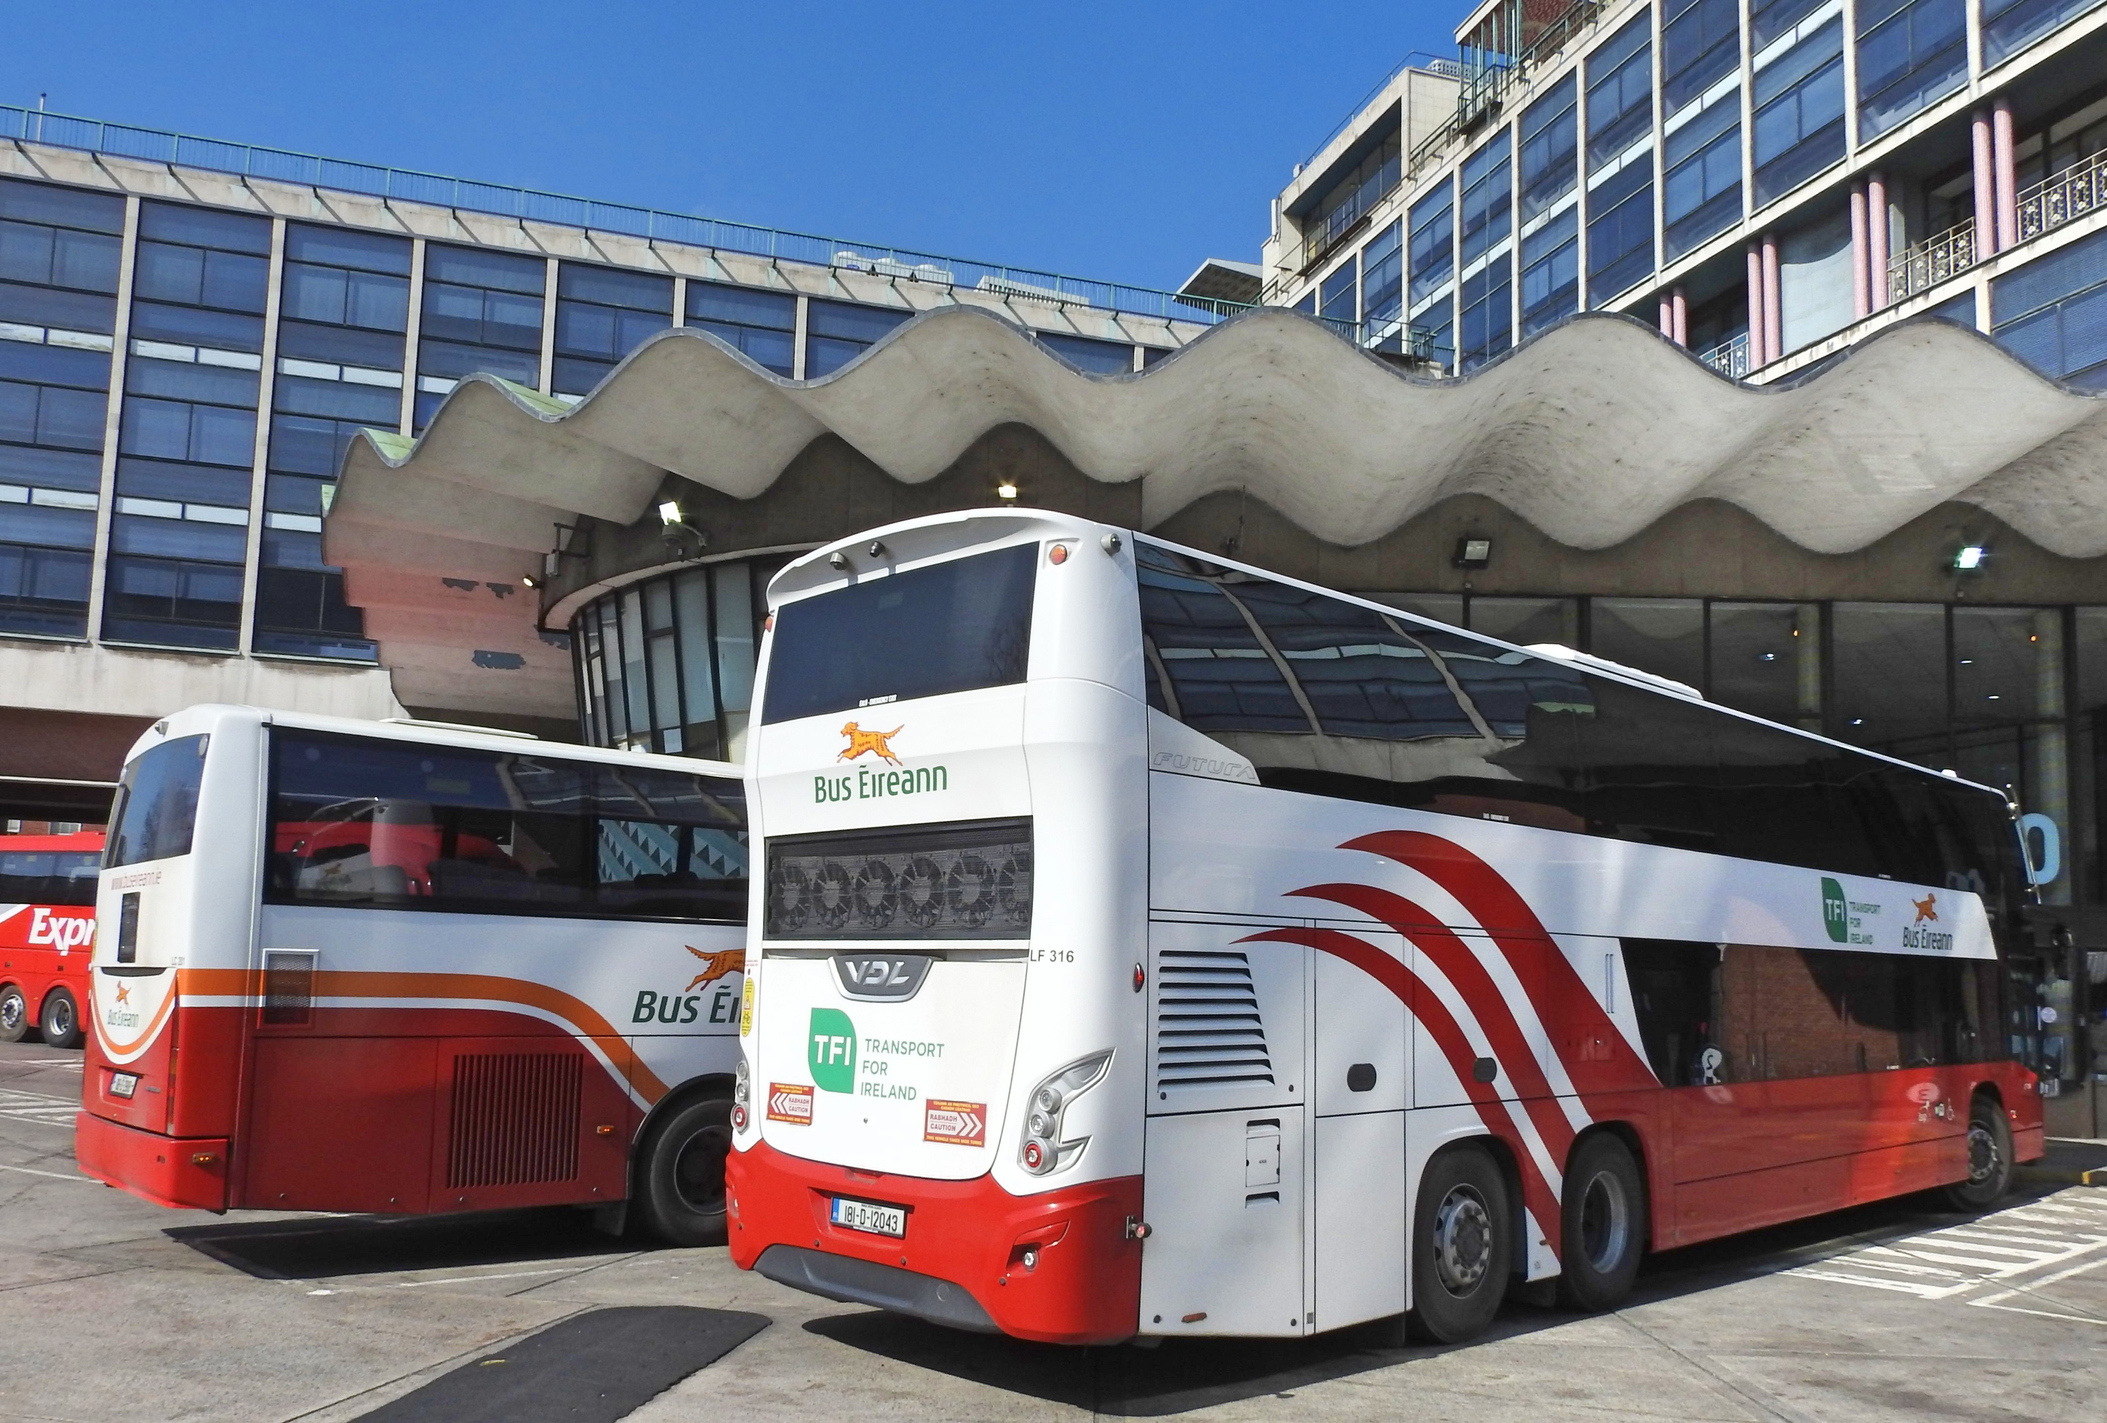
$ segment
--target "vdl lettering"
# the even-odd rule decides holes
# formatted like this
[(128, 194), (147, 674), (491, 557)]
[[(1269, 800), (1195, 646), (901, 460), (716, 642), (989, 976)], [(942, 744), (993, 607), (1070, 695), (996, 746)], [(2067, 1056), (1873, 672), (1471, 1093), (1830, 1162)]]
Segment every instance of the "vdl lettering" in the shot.
[[(632, 1024), (642, 1024), (655, 1021), (664, 1025), (693, 1024), (700, 1018), (701, 995), (659, 994), (651, 990), (640, 990), (632, 1013)], [(705, 1020), (713, 1025), (733, 1022), (732, 1009), (736, 1001), (728, 988), (720, 987), (710, 997), (709, 1011)]]
[(852, 774), (818, 776), (814, 778), (814, 802), (818, 804), (885, 798), (948, 790), (948, 771), (944, 765), (886, 770), (858, 769)]

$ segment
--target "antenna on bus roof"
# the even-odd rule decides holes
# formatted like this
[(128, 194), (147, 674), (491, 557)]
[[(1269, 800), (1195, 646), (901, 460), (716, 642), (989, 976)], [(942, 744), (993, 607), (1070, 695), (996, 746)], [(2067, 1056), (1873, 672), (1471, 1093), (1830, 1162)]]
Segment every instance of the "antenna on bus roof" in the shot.
[(540, 740), (536, 734), (522, 731), (478, 725), (405, 717), (389, 717), (380, 719), (383, 723), (431, 729), (438, 729), (519, 739)]

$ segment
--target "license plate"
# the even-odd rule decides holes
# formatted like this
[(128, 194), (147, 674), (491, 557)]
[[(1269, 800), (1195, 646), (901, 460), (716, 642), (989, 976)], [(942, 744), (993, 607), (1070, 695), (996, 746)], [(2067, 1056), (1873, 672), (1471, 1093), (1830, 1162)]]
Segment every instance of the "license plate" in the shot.
[(845, 1198), (832, 1198), (830, 1218), (833, 1224), (850, 1229), (896, 1237), (905, 1237), (905, 1208), (881, 1205)]
[(109, 1090), (111, 1096), (128, 1100), (134, 1096), (139, 1080), (137, 1074), (121, 1073), (114, 1073), (110, 1079)]

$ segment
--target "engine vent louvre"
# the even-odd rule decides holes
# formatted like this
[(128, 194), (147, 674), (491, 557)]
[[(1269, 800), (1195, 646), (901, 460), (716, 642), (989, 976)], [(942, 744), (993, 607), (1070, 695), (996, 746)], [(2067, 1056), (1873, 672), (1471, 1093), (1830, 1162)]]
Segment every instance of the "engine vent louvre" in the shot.
[(1246, 954), (1234, 951), (1165, 950), (1160, 953), (1157, 973), (1156, 1072), (1158, 1089), (1166, 1092), (1175, 1088), (1274, 1081), (1254, 981)]
[(580, 1054), (465, 1054), (455, 1057), (447, 1183), (452, 1188), (566, 1181), (577, 1177), (583, 1058)]
[(266, 1025), (302, 1026), (312, 1023), (312, 1006), (316, 956), (313, 952), (272, 950), (264, 954), (264, 987), (261, 1020)]

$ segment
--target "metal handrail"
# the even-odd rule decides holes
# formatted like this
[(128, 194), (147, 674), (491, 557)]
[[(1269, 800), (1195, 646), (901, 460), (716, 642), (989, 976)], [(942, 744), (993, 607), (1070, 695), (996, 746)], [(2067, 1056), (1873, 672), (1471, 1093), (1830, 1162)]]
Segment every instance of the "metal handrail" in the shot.
[(1746, 377), (1750, 369), (1750, 343), (1748, 333), (1744, 332), (1698, 355), (1698, 359), (1729, 378), (1740, 379)]
[(1974, 219), (1971, 217), (1906, 249), (1889, 260), (1887, 273), (1888, 301), (1898, 302), (1927, 289), (1973, 266), (1978, 259)]
[(1249, 308), (1248, 304), (1180, 295), (1176, 292), (995, 264), (590, 199), (119, 124), (0, 104), (0, 140), (8, 139), (509, 217), (805, 264), (870, 272), (886, 277), (997, 293), (1027, 291), (1033, 299), (1210, 325)]
[(2107, 150), (2102, 151), (2021, 191), (2018, 198), (2018, 240), (2023, 241), (2046, 233), (2107, 206)]

